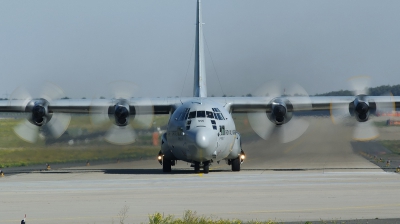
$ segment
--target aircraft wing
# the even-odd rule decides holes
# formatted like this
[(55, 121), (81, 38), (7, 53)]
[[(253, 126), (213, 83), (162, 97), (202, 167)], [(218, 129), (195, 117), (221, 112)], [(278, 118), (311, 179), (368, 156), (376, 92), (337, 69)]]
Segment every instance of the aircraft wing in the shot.
[(376, 96), (359, 95), (355, 96), (338, 96), (326, 97), (319, 96), (307, 97), (303, 96), (265, 97), (239, 97), (215, 98), (214, 100), (224, 104), (227, 109), (233, 113), (247, 113), (248, 122), (256, 133), (263, 139), (268, 139), (275, 132), (282, 143), (286, 143), (294, 140), (300, 137), (308, 128), (309, 122), (294, 112), (326, 111), (330, 113), (331, 119), (334, 124), (351, 121), (349, 118), (354, 117), (355, 123), (351, 122), (354, 126), (353, 139), (360, 141), (365, 141), (373, 139), (379, 136), (378, 130), (369, 118), (371, 114), (377, 115), (382, 114), (391, 115), (396, 109), (400, 108), (400, 97), (386, 96)]
[[(275, 98), (269, 97), (211, 97), (207, 99), (217, 102), (224, 106), (229, 111), (234, 113), (258, 112), (263, 111), (267, 113), (271, 112), (271, 100), (278, 99), (283, 102), (288, 102), (293, 105), (287, 110), (291, 112), (300, 111), (329, 111), (333, 106), (349, 104), (357, 100), (357, 96), (334, 96), (330, 97), (320, 96), (313, 96), (309, 97), (279, 97)], [(73, 113), (88, 114), (91, 110), (108, 106), (111, 107), (118, 103), (118, 100), (112, 99), (97, 99), (93, 100), (87, 99), (60, 99), (54, 100), (48, 103), (48, 113)], [(153, 107), (152, 111), (147, 111), (147, 113), (160, 114), (168, 114), (178, 106), (183, 103), (194, 98), (188, 97), (177, 97), (175, 98), (131, 98), (128, 102), (129, 106), (138, 108)], [(29, 102), (29, 100), (0, 100), (0, 112), (30, 112), (24, 109)], [(376, 104), (384, 104), (389, 105), (392, 109), (400, 108), (400, 96), (367, 96), (366, 101)]]
[[(92, 110), (96, 110), (100, 108), (107, 107), (111, 107), (118, 103), (118, 100), (112, 99), (97, 99), (93, 100), (87, 99), (60, 99), (56, 100), (52, 100), (48, 105), (48, 113), (69, 113), (88, 114)], [(147, 111), (147, 113), (160, 114), (169, 114), (170, 110), (180, 104), (181, 104), (182, 100), (187, 100), (184, 98), (133, 98), (127, 101), (130, 107), (142, 108), (146, 108), (153, 107), (154, 109)], [(0, 112), (30, 112), (25, 110), (26, 105), (32, 100), (0, 100)]]
[[(347, 105), (355, 101), (358, 98), (355, 96), (313, 96), (309, 97), (276, 97), (284, 102), (287, 101), (294, 105), (289, 111), (291, 112), (302, 111), (328, 111), (334, 107)], [(233, 113), (239, 113), (256, 112), (263, 111), (267, 113), (271, 112), (271, 101), (275, 98), (269, 97), (215, 97), (211, 99), (224, 105), (227, 109)], [(400, 108), (400, 96), (367, 96), (367, 101), (376, 104), (384, 106), (382, 109), (396, 109)]]
[[(333, 97), (307, 97), (303, 96), (265, 97), (212, 97), (208, 99), (219, 103), (232, 113), (247, 113), (252, 128), (260, 137), (267, 139), (273, 131), (275, 127), (283, 125), (283, 133), (282, 141), (286, 142), (294, 140), (303, 134), (308, 127), (307, 123), (295, 118), (292, 112), (311, 111), (330, 111), (333, 121), (338, 121), (345, 117), (354, 116), (359, 123), (354, 134), (355, 139), (362, 140), (376, 138), (377, 132), (368, 120), (370, 114), (378, 112), (391, 112), (400, 107), (400, 97), (386, 96), (371, 96), (359, 95), (357, 96)], [(129, 116), (135, 116), (135, 120), (148, 124), (152, 124), (152, 114), (168, 114), (175, 110), (179, 105), (190, 100), (198, 100), (198, 98), (142, 98), (120, 99), (98, 99), (94, 100), (84, 99), (64, 99), (48, 100), (42, 99), (26, 99), (4, 100), (0, 101), (0, 112), (16, 112), (28, 114), (27, 119), (13, 130), (25, 141), (35, 142), (38, 135), (39, 127), (46, 125), (54, 137), (60, 137), (67, 129), (70, 119), (70, 114), (95, 114), (94, 118), (103, 121), (108, 120), (110, 114), (114, 114), (115, 122), (105, 139), (117, 144), (129, 144), (135, 140), (134, 130), (129, 130), (128, 122)]]

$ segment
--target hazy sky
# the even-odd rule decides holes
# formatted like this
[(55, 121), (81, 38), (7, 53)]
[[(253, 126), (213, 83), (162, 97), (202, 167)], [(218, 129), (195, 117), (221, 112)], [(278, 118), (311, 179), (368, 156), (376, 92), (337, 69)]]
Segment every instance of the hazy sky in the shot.
[[(109, 94), (107, 87), (111, 81), (122, 80), (134, 82), (140, 87), (136, 96), (191, 96), (193, 81), (193, 53), (195, 30), (196, 0), (155, 1), (149, 0), (119, 1), (6, 1), (0, 0), (0, 98), (22, 85), (38, 89), (45, 80), (61, 86), (69, 97), (91, 97)], [(206, 64), (209, 95), (240, 95), (252, 92), (263, 83), (273, 79), (294, 81), (300, 84), (311, 94), (349, 88), (346, 79), (358, 75), (370, 75), (374, 86), (388, 84), (400, 84), (400, 1), (322, 1), (212, 0), (202, 0), (204, 32), (209, 51), (206, 47)], [(216, 71), (221, 81), (222, 91), (218, 83)]]

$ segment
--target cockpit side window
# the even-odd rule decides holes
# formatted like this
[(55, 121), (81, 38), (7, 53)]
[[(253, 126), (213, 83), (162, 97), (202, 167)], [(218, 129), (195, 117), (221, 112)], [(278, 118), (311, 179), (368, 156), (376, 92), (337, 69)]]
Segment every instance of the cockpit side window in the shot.
[(183, 110), (182, 112), (179, 116), (178, 120), (183, 121), (184, 119), (185, 121), (187, 117), (190, 109), (189, 108), (185, 108), (184, 112)]
[(186, 108), (184, 113), (183, 120), (186, 120), (189, 114), (190, 108)]
[(184, 110), (183, 113), (182, 111), (178, 118), (179, 121), (180, 119), (180, 121), (184, 119), (185, 114)]
[(212, 108), (213, 112), (214, 110), (214, 115), (216, 119), (221, 120), (225, 120), (224, 116), (222, 114), (218, 108)]
[(206, 117), (208, 118), (212, 118), (213, 120), (214, 116), (213, 112), (209, 111), (206, 111)]
[(189, 114), (188, 119), (195, 118), (196, 116), (196, 111), (191, 111)]
[(205, 116), (205, 111), (197, 111), (197, 116), (198, 118), (203, 117), (203, 118), (207, 116)]

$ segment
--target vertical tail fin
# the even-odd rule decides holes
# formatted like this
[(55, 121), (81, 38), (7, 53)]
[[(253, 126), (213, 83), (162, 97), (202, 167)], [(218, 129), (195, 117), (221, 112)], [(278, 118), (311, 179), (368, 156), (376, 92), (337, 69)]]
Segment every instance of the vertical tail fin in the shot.
[(201, 5), (201, 0), (197, 0), (197, 5), (196, 28), (196, 32), (195, 55), (194, 78), (194, 85), (193, 96), (196, 97), (207, 97), (206, 75), (205, 70), (204, 49), (202, 24)]

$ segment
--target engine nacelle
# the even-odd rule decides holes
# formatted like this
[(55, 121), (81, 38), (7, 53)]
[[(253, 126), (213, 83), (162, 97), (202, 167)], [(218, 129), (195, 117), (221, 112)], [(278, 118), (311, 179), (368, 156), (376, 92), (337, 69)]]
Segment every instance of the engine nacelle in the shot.
[(25, 112), (30, 112), (30, 114), (28, 117), (28, 121), (37, 126), (42, 126), (49, 122), (52, 116), (48, 111), (48, 107), (49, 103), (47, 100), (43, 99), (40, 99), (36, 100), (31, 100), (27, 105), (25, 109)]
[(349, 104), (349, 111), (351, 115), (356, 117), (357, 121), (361, 122), (365, 122), (368, 121), (369, 117), (369, 116), (371, 113), (375, 113), (376, 109), (376, 104), (373, 102), (369, 102), (367, 99), (366, 95), (358, 95), (354, 101)]
[(110, 107), (109, 108), (108, 112), (110, 119), (114, 120), (114, 123), (118, 126), (126, 126), (130, 123), (129, 122), (130, 117), (134, 118), (135, 114), (135, 109), (134, 107), (130, 107), (127, 101), (125, 100), (119, 100), (114, 106)]
[(268, 104), (270, 110), (269, 114), (267, 111), (267, 116), (270, 121), (277, 125), (281, 125), (286, 123), (290, 121), (292, 117), (293, 106), (292, 105), (289, 100), (285, 100), (277, 98), (273, 100)]

